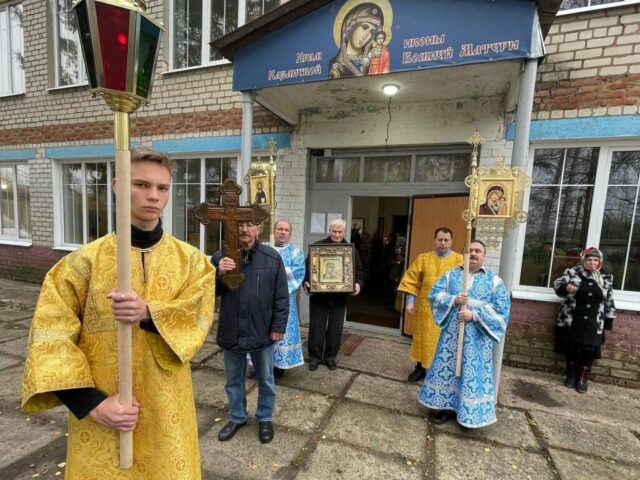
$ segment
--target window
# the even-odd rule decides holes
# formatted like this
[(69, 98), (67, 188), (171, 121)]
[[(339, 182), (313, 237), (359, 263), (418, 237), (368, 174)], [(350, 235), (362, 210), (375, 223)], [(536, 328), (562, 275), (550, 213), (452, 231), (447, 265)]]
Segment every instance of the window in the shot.
[(175, 160), (176, 166), (173, 176), (172, 194), (169, 208), (171, 221), (170, 231), (177, 238), (183, 240), (210, 255), (221, 247), (222, 223), (213, 221), (207, 226), (202, 225), (192, 211), (203, 202), (215, 204), (220, 204), (219, 187), (225, 179), (230, 178), (235, 180), (237, 176), (237, 159), (233, 157), (207, 157)]
[(54, 87), (60, 87), (85, 84), (87, 83), (83, 56), (79, 40), (79, 35), (76, 17), (72, 10), (73, 0), (52, 0), (54, 20), (52, 23), (54, 36), (52, 56), (54, 60), (55, 76)]
[(226, 34), (280, 5), (281, 0), (173, 0), (172, 57), (172, 69), (180, 69), (209, 64), (223, 59), (219, 53), (211, 50), (209, 46), (209, 42)]
[(520, 288), (533, 291), (552, 288), (554, 280), (567, 268), (576, 264), (581, 250), (587, 246), (598, 246), (604, 253), (604, 269), (614, 274), (614, 288), (622, 293), (623, 300), (640, 291), (640, 146), (601, 145), (597, 146), (536, 148), (533, 156), (532, 179), (519, 280)]
[(25, 86), (24, 63), (25, 64), (22, 22), (23, 11), (22, 4), (16, 4), (0, 5), (0, 96), (20, 94), (25, 92)]
[(29, 170), (27, 164), (20, 164), (8, 165), (2, 164), (0, 167), (0, 240), (22, 241), (31, 239), (30, 222), (30, 200), (29, 177)]
[(62, 242), (63, 246), (77, 246), (85, 244), (97, 239), (114, 230), (115, 226), (115, 196), (111, 188), (111, 180), (115, 174), (115, 163), (106, 161), (81, 163), (64, 163), (60, 165), (61, 206)]
[(637, 3), (637, 0), (564, 0), (561, 5), (560, 12), (570, 10), (570, 11), (578, 9), (582, 10), (587, 9), (606, 8), (610, 6), (619, 6), (621, 5)]

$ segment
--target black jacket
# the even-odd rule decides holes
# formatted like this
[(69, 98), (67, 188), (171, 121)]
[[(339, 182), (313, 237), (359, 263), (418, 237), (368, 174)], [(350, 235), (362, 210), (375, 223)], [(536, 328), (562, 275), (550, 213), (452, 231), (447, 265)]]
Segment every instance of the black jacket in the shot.
[[(217, 344), (224, 349), (236, 352), (250, 352), (260, 350), (271, 345), (270, 332), (285, 333), (289, 314), (289, 299), (287, 279), (284, 264), (278, 252), (270, 247), (260, 245), (257, 240), (252, 248), (245, 252), (241, 271), (245, 276), (245, 282), (236, 290), (230, 290), (221, 282), (219, 277), (216, 278), (216, 294), (222, 296), (222, 300), (218, 322), (217, 337)], [(217, 251), (212, 258), (212, 263), (217, 267), (223, 255), (221, 251)]]
[[(311, 301), (338, 306), (346, 305), (350, 294), (346, 293), (320, 293), (311, 295)], [(364, 285), (364, 273), (360, 257), (357, 251), (354, 252), (355, 266), (355, 282), (360, 285), (360, 291), (362, 292)], [(310, 268), (309, 267), (309, 258), (307, 255), (306, 263), (305, 281), (309, 281)], [(329, 244), (333, 243), (330, 236), (322, 240), (316, 242), (313, 244)], [(348, 242), (344, 239), (339, 243), (344, 244), (348, 244)]]

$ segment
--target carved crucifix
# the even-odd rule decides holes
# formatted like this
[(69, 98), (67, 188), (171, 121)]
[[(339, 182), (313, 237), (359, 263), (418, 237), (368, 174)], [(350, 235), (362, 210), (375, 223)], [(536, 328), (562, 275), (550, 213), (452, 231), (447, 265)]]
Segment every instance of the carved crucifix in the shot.
[(222, 255), (234, 260), (236, 266), (233, 270), (222, 276), (222, 281), (231, 289), (237, 289), (244, 281), (244, 275), (240, 272), (242, 263), (242, 249), (239, 243), (238, 223), (243, 222), (260, 223), (268, 218), (268, 212), (256, 204), (245, 207), (240, 207), (240, 195), (242, 191), (241, 187), (231, 179), (227, 179), (220, 188), (222, 199), (222, 206), (215, 206), (206, 202), (201, 204), (194, 212), (195, 216), (202, 224), (207, 225), (213, 220), (222, 221), (225, 225), (225, 238), (222, 243)]

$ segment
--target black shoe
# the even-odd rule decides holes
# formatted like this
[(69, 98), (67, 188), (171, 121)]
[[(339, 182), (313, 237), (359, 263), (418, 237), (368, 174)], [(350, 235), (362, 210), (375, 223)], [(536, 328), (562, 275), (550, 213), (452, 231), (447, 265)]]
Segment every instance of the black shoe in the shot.
[(308, 369), (309, 367), (309, 371), (315, 371), (317, 370), (319, 366), (319, 362), (315, 361), (310, 361), (309, 364)]
[(422, 379), (425, 378), (426, 374), (426, 369), (420, 366), (416, 366), (414, 370), (411, 374), (408, 375), (408, 381), (413, 382), (417, 382)]
[(567, 365), (566, 377), (564, 382), (564, 386), (568, 388), (575, 388), (576, 384), (577, 377), (576, 366), (574, 362), (568, 362)]
[(328, 369), (334, 371), (332, 370), (336, 370), (337, 366), (336, 362), (333, 360), (327, 360), (325, 363)]
[(274, 378), (281, 378), (284, 374), (284, 369), (281, 369), (275, 366), (273, 370)]
[(456, 418), (456, 413), (452, 411), (448, 410), (440, 410), (432, 419), (433, 423), (437, 425), (442, 425), (446, 423), (450, 420)]
[(589, 367), (582, 367), (581, 372), (580, 370), (580, 375), (577, 380), (575, 386), (577, 392), (582, 393), (587, 392), (588, 388), (588, 376), (590, 371)]
[(459, 427), (462, 432), (467, 433), (471, 431), (471, 428), (464, 426), (460, 424), (458, 424)]
[(274, 431), (271, 420), (264, 422), (259, 422), (259, 428), (258, 426), (259, 434), (259, 438), (262, 443), (268, 443), (272, 441), (274, 436)]
[(239, 429), (246, 425), (246, 421), (242, 423), (238, 423), (230, 421), (220, 430), (218, 436), (218, 440), (222, 442), (229, 440), (234, 436)]

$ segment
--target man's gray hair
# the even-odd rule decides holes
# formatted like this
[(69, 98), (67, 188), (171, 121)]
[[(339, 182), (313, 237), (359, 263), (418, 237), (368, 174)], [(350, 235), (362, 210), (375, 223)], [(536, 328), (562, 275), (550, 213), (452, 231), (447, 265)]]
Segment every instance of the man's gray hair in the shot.
[(331, 228), (335, 226), (339, 226), (346, 230), (346, 222), (344, 219), (338, 218), (334, 218), (329, 224), (328, 229), (331, 230)]

